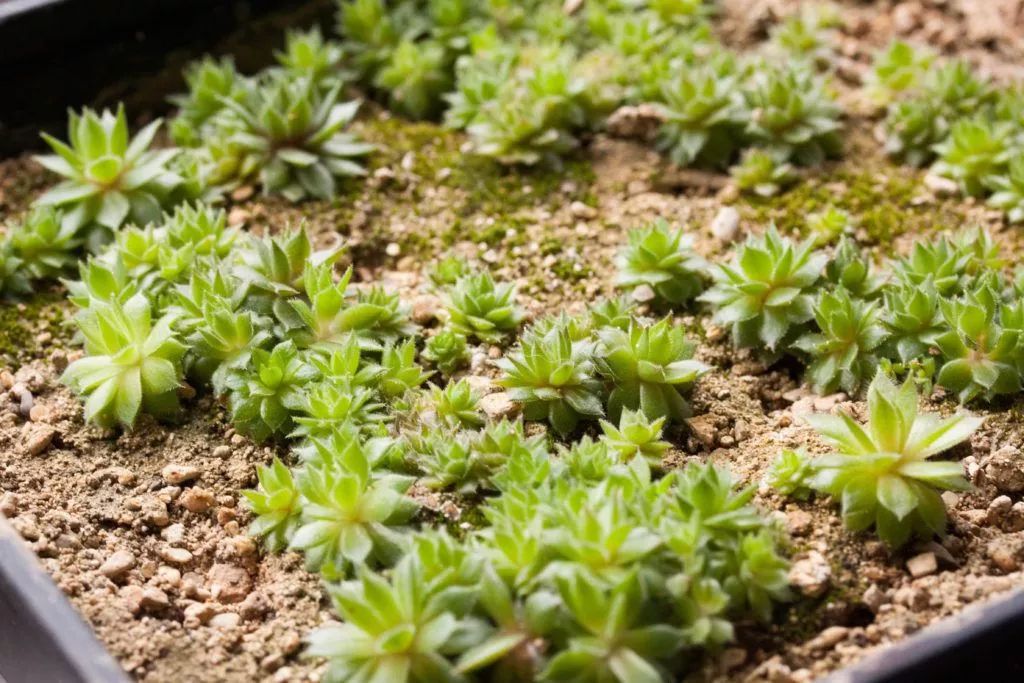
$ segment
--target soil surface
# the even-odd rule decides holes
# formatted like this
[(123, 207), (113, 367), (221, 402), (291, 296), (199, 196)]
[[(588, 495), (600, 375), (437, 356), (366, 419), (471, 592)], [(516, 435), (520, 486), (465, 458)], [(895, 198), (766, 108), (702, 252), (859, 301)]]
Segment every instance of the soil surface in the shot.
[[(238, 490), (255, 485), (255, 465), (269, 462), (276, 452), (232, 432), (224, 407), (207, 395), (190, 396), (179, 426), (143, 420), (134, 432), (119, 435), (83, 425), (80, 403), (56, 378), (78, 351), (68, 324), (71, 311), (58, 285), (23, 304), (0, 307), (0, 507), (108, 648), (134, 678), (144, 681), (318, 681), (319, 663), (301, 660), (302, 636), (332, 616), (316, 576), (305, 571), (298, 554), (268, 555), (244, 532), (249, 518)], [(628, 230), (657, 217), (690, 228), (702, 253), (723, 259), (735, 241), (775, 220), (782, 231), (799, 231), (807, 215), (835, 203), (860, 223), (859, 242), (883, 256), (898, 253), (929, 232), (982, 224), (992, 231), (1010, 261), (1020, 258), (1021, 237), (994, 212), (969, 200), (935, 197), (916, 173), (884, 161), (872, 134), (877, 121), (857, 114), (849, 115), (846, 160), (810, 172), (801, 185), (779, 199), (754, 201), (738, 197), (725, 176), (673, 169), (642, 143), (597, 135), (562, 171), (505, 172), (459, 155), (460, 137), (433, 125), (401, 122), (367, 108), (358, 128), (381, 146), (368, 181), (353, 185), (335, 202), (291, 205), (240, 189), (229, 201), (231, 220), (254, 232), (277, 231), (305, 220), (318, 244), (344, 240), (360, 281), (384, 283), (412, 304), (417, 322), (432, 327), (440, 304), (427, 290), (421, 273), (433, 259), (454, 251), (520, 285), (520, 303), (532, 314), (581, 309), (599, 296), (612, 294), (613, 259)], [(967, 494), (943, 494), (951, 517), (948, 537), (891, 553), (877, 540), (844, 531), (834, 505), (824, 499), (793, 503), (761, 490), (757, 503), (791, 533), (792, 581), (802, 598), (780, 612), (773, 628), (740, 623), (736, 644), (703, 663), (698, 680), (806, 681), (841, 667), (967, 607), (1024, 585), (1024, 399), (976, 410), (989, 418), (971, 441), (956, 450), (976, 488)], [(826, 448), (800, 417), (814, 411), (848, 410), (862, 417), (865, 406), (840, 394), (816, 397), (802, 386), (797, 366), (766, 368), (751, 355), (733, 352), (723, 331), (697, 309), (680, 319), (700, 342), (698, 356), (717, 367), (694, 391), (695, 418), (670, 434), (673, 463), (708, 459), (727, 466), (743, 481), (756, 482), (782, 447)], [(966, 57), (997, 78), (1020, 78), (1024, 56), (1024, 1), (935, 0), (928, 2), (842, 3), (836, 49), (841, 56), (837, 81), (844, 102), (856, 102), (858, 80), (875, 49), (899, 34)], [(795, 3), (767, 0), (724, 0), (717, 28), (728, 43), (749, 48)], [(26, 157), (0, 161), (0, 221), (16, 218), (52, 179)], [(501, 349), (477, 348), (471, 374), (488, 376)], [(458, 501), (437, 499), (422, 514), (460, 515)], [(956, 404), (937, 394), (928, 409), (950, 413)], [(734, 228), (722, 230), (733, 208), (739, 212)]]

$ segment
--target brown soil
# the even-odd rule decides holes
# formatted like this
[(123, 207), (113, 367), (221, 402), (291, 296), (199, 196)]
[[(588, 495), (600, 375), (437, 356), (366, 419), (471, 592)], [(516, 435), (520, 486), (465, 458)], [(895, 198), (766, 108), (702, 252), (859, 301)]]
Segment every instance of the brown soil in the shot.
[[(194, 397), (176, 427), (144, 420), (133, 433), (117, 436), (83, 425), (79, 403), (56, 379), (76, 349), (67, 324), (70, 311), (57, 290), (19, 308), (3, 308), (0, 371), (0, 507), (115, 657), (138, 681), (317, 681), (319, 665), (299, 659), (302, 636), (331, 616), (317, 577), (304, 571), (298, 554), (267, 555), (244, 533), (248, 518), (238, 490), (255, 485), (255, 464), (268, 462), (275, 452), (233, 433), (222, 407), (209, 396)], [(926, 231), (980, 223), (992, 230), (1010, 259), (1019, 254), (1020, 239), (996, 214), (970, 202), (932, 197), (918, 182), (919, 178), (880, 159), (870, 120), (852, 118), (848, 160), (814, 173), (798, 191), (809, 204), (761, 204), (737, 198), (717, 175), (674, 172), (641, 144), (599, 136), (555, 179), (544, 173), (511, 175), (502, 186), (481, 185), (457, 153), (459, 138), (429, 126), (398, 124), (377, 113), (362, 123), (366, 135), (384, 144), (371, 178), (334, 204), (308, 203), (297, 206), (236, 193), (230, 212), (251, 231), (277, 230), (305, 219), (318, 242), (346, 240), (360, 280), (381, 282), (401, 292), (429, 326), (437, 305), (422, 283), (421, 272), (432, 258), (453, 250), (520, 284), (521, 303), (534, 315), (556, 310), (581, 310), (597, 296), (611, 294), (612, 261), (627, 229), (657, 217), (692, 228), (702, 252), (722, 258), (731, 247), (711, 236), (710, 224), (723, 205), (740, 208), (739, 236), (762, 228), (768, 217), (790, 230), (826, 196), (863, 220), (873, 213), (873, 202), (913, 176), (892, 202), (898, 218), (889, 233), (860, 235), (879, 252), (899, 251)], [(849, 664), (969, 605), (1024, 584), (1024, 432), (1019, 401), (993, 407), (983, 428), (954, 454), (964, 461), (976, 489), (967, 494), (946, 496), (951, 518), (948, 538), (891, 553), (872, 537), (848, 534), (829, 501), (790, 502), (762, 490), (758, 502), (792, 533), (793, 581), (804, 595), (769, 628), (743, 623), (735, 646), (703, 663), (698, 679), (804, 681)], [(766, 369), (749, 355), (735, 353), (703, 312), (681, 318), (700, 343), (699, 355), (719, 369), (700, 382), (694, 397), (695, 414), (688, 429), (673, 432), (673, 462), (706, 458), (728, 466), (744, 481), (756, 482), (781, 447), (825, 448), (800, 415), (839, 408), (862, 414), (865, 406), (842, 395), (815, 397), (800, 387), (798, 368)], [(853, 82), (873, 50), (896, 32), (934, 41), (950, 51), (963, 25), (970, 38), (955, 47), (999, 75), (1020, 67), (1024, 14), (1021, 2), (845, 3), (839, 45)], [(720, 29), (726, 39), (745, 46), (794, 3), (765, 0), (725, 0)], [(26, 157), (0, 162), (0, 220), (17, 216), (50, 180)], [(996, 38), (970, 27), (980, 19), (958, 8), (983, 4), (1016, 8)], [(478, 349), (474, 373), (489, 374), (488, 349)], [(932, 409), (949, 413), (956, 405), (936, 397)], [(437, 506), (452, 516), (458, 505)]]

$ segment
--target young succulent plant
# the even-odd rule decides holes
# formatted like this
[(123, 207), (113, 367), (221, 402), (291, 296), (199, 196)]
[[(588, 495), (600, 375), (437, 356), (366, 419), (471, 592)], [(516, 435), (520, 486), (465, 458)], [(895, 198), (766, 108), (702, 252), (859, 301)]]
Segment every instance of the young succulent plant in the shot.
[(1024, 353), (1021, 346), (1021, 338), (1024, 333), (1024, 306), (1020, 302), (1008, 303), (1002, 301), (996, 291), (986, 285), (957, 299), (942, 299), (939, 304), (947, 329), (934, 339), (944, 361), (937, 375), (937, 383), (954, 392), (962, 404), (978, 398), (988, 402), (998, 395), (1017, 394), (1022, 388), (1021, 370), (1024, 365)]
[(879, 360), (879, 349), (889, 336), (881, 320), (878, 304), (853, 297), (843, 287), (833, 290), (822, 292), (815, 305), (814, 315), (819, 331), (807, 333), (794, 341), (793, 346), (808, 355), (812, 360), (806, 371), (810, 386), (819, 394), (828, 394), (841, 389), (851, 395), (856, 394), (862, 385), (876, 370)]
[(840, 240), (831, 258), (826, 266), (824, 276), (826, 281), (836, 286), (841, 287), (855, 297), (868, 300), (877, 298), (882, 288), (882, 279), (874, 273), (872, 263), (856, 242), (844, 235)]
[(1024, 156), (1017, 155), (1011, 159), (1005, 173), (988, 178), (992, 193), (988, 200), (989, 205), (1005, 211), (1007, 222), (1014, 223), (1024, 223)]
[(752, 148), (744, 151), (739, 163), (730, 168), (730, 174), (739, 189), (763, 198), (775, 196), (797, 182), (798, 178), (792, 165), (787, 162), (778, 160), (775, 154), (762, 149)]
[(1014, 155), (1013, 139), (1015, 132), (1010, 124), (1002, 122), (993, 122), (983, 117), (959, 119), (952, 126), (948, 137), (933, 147), (938, 157), (932, 168), (932, 172), (955, 180), (965, 195), (978, 197), (987, 194), (987, 188), (991, 178), (1004, 175), (1010, 160)]
[(783, 496), (794, 498), (800, 500), (808, 498), (811, 492), (809, 482), (815, 471), (814, 463), (806, 454), (799, 450), (783, 449), (779, 455), (773, 460), (763, 479), (763, 483)]
[(962, 293), (968, 290), (971, 281), (969, 270), (976, 270), (976, 265), (972, 267), (973, 253), (955, 241), (943, 236), (938, 239), (915, 242), (910, 254), (899, 259), (894, 269), (896, 276), (900, 281), (917, 286), (922, 285), (929, 280), (940, 296), (945, 297)]
[(939, 308), (939, 295), (931, 279), (927, 278), (919, 284), (908, 282), (893, 283), (883, 291), (884, 300), (883, 321), (889, 333), (889, 339), (886, 343), (886, 355), (906, 362), (927, 356), (930, 349), (936, 346), (936, 340), (945, 330), (945, 324)]
[(473, 337), (487, 343), (499, 343), (507, 334), (517, 329), (524, 316), (515, 302), (516, 290), (512, 283), (497, 283), (488, 271), (461, 276), (445, 293), (445, 301), (448, 320), (447, 324), (450, 329), (468, 338)]
[(284, 50), (276, 53), (275, 58), (285, 72), (294, 77), (307, 78), (320, 88), (327, 90), (341, 83), (341, 67), (343, 52), (339, 44), (330, 40), (325, 40), (319, 28), (314, 28), (307, 31), (290, 31), (286, 34)]
[(230, 401), (232, 420), (239, 431), (260, 442), (272, 437), (283, 437), (288, 435), (294, 427), (293, 415), (303, 407), (303, 388), (316, 377), (317, 371), (302, 358), (292, 341), (278, 343), (271, 351), (260, 348), (253, 349), (248, 363), (230, 373), (226, 380)]
[(803, 62), (813, 67), (824, 67), (829, 65), (834, 57), (830, 44), (836, 39), (829, 34), (829, 22), (816, 11), (806, 9), (792, 14), (775, 26), (770, 35), (771, 44), (785, 57)]
[(389, 104), (392, 109), (416, 119), (421, 119), (436, 116), (443, 102), (442, 96), (452, 89), (452, 56), (441, 43), (431, 40), (420, 41), (404, 40), (397, 45), (375, 77), (374, 86), (389, 93)]
[(686, 236), (681, 228), (673, 231), (664, 220), (658, 220), (647, 227), (631, 230), (628, 237), (628, 244), (619, 254), (616, 260), (617, 271), (616, 286), (633, 289), (643, 285), (650, 287), (658, 298), (669, 305), (685, 303), (697, 297), (704, 289), (707, 264), (692, 248), (692, 237)]
[(839, 450), (836, 454), (820, 457), (812, 461), (815, 472), (809, 481), (812, 487), (841, 501), (843, 521), (849, 530), (862, 531), (872, 527), (883, 541), (893, 547), (902, 546), (913, 534), (926, 539), (946, 532), (946, 509), (938, 491), (969, 489), (960, 462), (928, 460), (969, 438), (982, 422), (981, 418), (959, 415), (948, 418), (918, 413), (918, 394), (912, 382), (908, 381), (898, 387), (880, 372), (872, 382), (868, 392), (868, 423), (866, 429), (844, 413), (837, 415), (812, 415), (807, 418), (823, 437)]
[(420, 357), (434, 364), (443, 375), (450, 376), (459, 369), (469, 363), (470, 355), (465, 336), (446, 326), (427, 339)]
[(437, 387), (431, 387), (430, 398), (437, 416), (443, 423), (455, 428), (469, 429), (482, 427), (485, 421), (480, 409), (480, 395), (465, 378), (456, 382), (451, 382), (443, 388)]
[(334, 264), (327, 260), (318, 264), (307, 263), (304, 270), (302, 287), (306, 299), (295, 298), (288, 301), (298, 324), (292, 325), (291, 334), (302, 347), (326, 352), (345, 342), (354, 335), (365, 350), (380, 351), (384, 345), (411, 335), (415, 330), (404, 316), (397, 295), (393, 296), (375, 288), (352, 299), (347, 291), (353, 271), (350, 266), (338, 281), (334, 282)]
[(822, 245), (840, 240), (834, 260), (845, 264), (859, 259), (854, 244), (849, 246), (849, 254), (839, 255), (839, 249), (847, 239), (854, 231), (854, 224), (849, 212), (830, 205), (826, 210), (814, 213), (807, 217), (807, 229), (815, 236), (817, 244)]
[(415, 340), (410, 339), (400, 344), (389, 344), (382, 349), (380, 363), (374, 367), (379, 370), (378, 386), (381, 393), (388, 399), (398, 399), (411, 389), (417, 388), (429, 378), (432, 373), (424, 371), (422, 367), (415, 362), (416, 351)]
[(300, 523), (291, 540), (290, 547), (304, 551), (307, 567), (320, 572), (329, 580), (344, 579), (355, 569), (369, 564), (391, 566), (401, 557), (408, 543), (403, 530), (419, 506), (404, 493), (412, 483), (412, 478), (387, 473), (375, 474), (367, 447), (357, 438), (313, 441), (317, 459), (306, 466), (299, 475), (297, 485), (303, 500)]
[(473, 150), (477, 154), (492, 158), (503, 164), (533, 165), (544, 162), (557, 166), (561, 156), (576, 147), (577, 143), (574, 133), (588, 122), (582, 98), (587, 83), (573, 74), (574, 57), (568, 49), (540, 48), (526, 58), (512, 72), (496, 98), (483, 107), (467, 127)]
[(934, 60), (934, 55), (930, 50), (918, 48), (899, 40), (894, 40), (883, 50), (876, 53), (872, 66), (865, 80), (865, 92), (870, 103), (877, 107), (886, 107), (898, 97), (919, 88)]
[(441, 581), (427, 582), (422, 561), (416, 554), (407, 554), (398, 564), (388, 578), (366, 569), (360, 570), (358, 579), (330, 587), (333, 604), (344, 622), (320, 628), (309, 636), (305, 657), (327, 658), (328, 665), (324, 680), (331, 683), (359, 680), (395, 683), (423, 683), (456, 682), (465, 680), (447, 656), (465, 651), (489, 635), (489, 630), (484, 623), (469, 616), (466, 597), (469, 588), (458, 583)]
[(161, 124), (159, 119), (150, 123), (133, 137), (129, 137), (127, 118), (123, 106), (115, 113), (105, 109), (101, 114), (85, 108), (81, 115), (69, 111), (68, 140), (67, 144), (45, 133), (41, 135), (55, 153), (35, 157), (36, 161), (64, 179), (35, 200), (37, 206), (51, 206), (62, 211), (62, 224), (75, 231), (96, 226), (114, 232), (127, 222), (142, 225), (160, 220), (162, 209), (171, 204), (173, 193), (182, 182), (182, 177), (172, 170), (171, 162), (178, 153), (177, 149), (149, 149)]
[(498, 384), (508, 389), (510, 399), (522, 405), (525, 418), (531, 420), (547, 420), (558, 434), (567, 436), (574, 431), (581, 419), (596, 418), (603, 415), (603, 389), (601, 381), (596, 378), (592, 343), (575, 341), (566, 325), (557, 323), (549, 329), (532, 328), (523, 335), (517, 348), (497, 363), (503, 373)]
[(235, 148), (233, 180), (241, 182), (258, 175), (265, 194), (279, 193), (292, 202), (306, 198), (331, 199), (337, 194), (338, 178), (365, 175), (365, 169), (355, 160), (373, 151), (373, 146), (344, 131), (359, 108), (359, 101), (339, 102), (340, 86), (336, 85), (323, 92), (309, 77), (294, 78), (284, 74), (272, 74), (250, 87), (242, 101), (224, 101), (232, 116), (221, 117), (221, 126), (211, 137), (221, 137)]
[(983, 111), (992, 103), (994, 92), (990, 84), (976, 77), (967, 62), (956, 60), (928, 72), (924, 85), (919, 95), (891, 106), (885, 124), (887, 135), (885, 146), (888, 153), (914, 166), (923, 166), (931, 162), (935, 155), (934, 146), (946, 139), (952, 125), (958, 120)]
[(355, 71), (358, 77), (365, 80), (370, 79), (380, 69), (399, 42), (406, 29), (406, 19), (411, 18), (408, 4), (402, 3), (391, 12), (385, 0), (343, 0), (338, 3), (337, 32), (343, 38), (342, 52)]
[(764, 147), (781, 159), (803, 165), (815, 165), (838, 154), (841, 148), (839, 109), (820, 81), (808, 70), (799, 66), (784, 68), (766, 66), (756, 71), (746, 95), (748, 109), (752, 112), (746, 127), (746, 134), (756, 145)]
[(661, 439), (662, 431), (667, 418), (649, 419), (643, 412), (625, 409), (621, 413), (618, 426), (601, 419), (600, 424), (603, 434), (601, 441), (623, 462), (628, 462), (636, 457), (642, 457), (652, 468), (661, 469), (663, 456), (671, 447), (670, 443)]
[(22, 222), (13, 224), (8, 230), (7, 239), (11, 251), (19, 260), (18, 271), (30, 280), (44, 280), (55, 279), (70, 272), (78, 261), (76, 253), (83, 241), (76, 236), (76, 230), (71, 226), (63, 223), (61, 213), (48, 206), (40, 206), (29, 211)]
[(178, 393), (183, 374), (181, 361), (186, 349), (173, 332), (171, 316), (163, 316), (154, 322), (150, 302), (141, 294), (136, 294), (123, 303), (115, 300), (108, 302), (94, 301), (76, 316), (77, 326), (85, 340), (85, 356), (71, 363), (60, 379), (78, 394), (85, 396), (85, 419), (103, 428), (118, 426), (130, 429), (135, 423), (140, 411), (162, 418), (173, 417), (179, 408)]
[(288, 547), (300, 522), (302, 503), (292, 472), (281, 460), (275, 457), (271, 464), (257, 466), (258, 489), (241, 491), (253, 512), (254, 518), (249, 527), (249, 534), (261, 539), (271, 552), (280, 552)]
[(239, 74), (232, 59), (226, 56), (218, 60), (211, 57), (206, 57), (189, 65), (183, 73), (188, 92), (170, 97), (170, 102), (178, 108), (178, 113), (170, 123), (171, 137), (177, 144), (186, 147), (198, 147), (214, 125), (215, 117), (225, 109), (225, 100), (239, 102), (245, 97), (248, 84), (246, 78)]
[(698, 299), (711, 305), (716, 323), (730, 328), (734, 345), (739, 348), (763, 347), (772, 353), (784, 347), (786, 340), (797, 336), (814, 316), (812, 289), (819, 279), (827, 262), (827, 256), (814, 250), (813, 237), (798, 245), (784, 238), (772, 226), (761, 236), (751, 236), (736, 252), (732, 265), (719, 264), (713, 270), (715, 285)]
[(740, 77), (734, 58), (728, 53), (723, 53), (712, 58), (702, 67), (682, 69), (672, 78), (665, 80), (661, 86), (658, 110), (664, 120), (658, 132), (658, 145), (676, 165), (684, 167), (694, 164), (716, 168), (725, 168), (733, 158), (742, 127), (749, 115), (739, 87)]
[(595, 330), (607, 327), (612, 327), (626, 330), (635, 316), (636, 304), (631, 297), (623, 295), (618, 297), (603, 299), (592, 305), (589, 309), (589, 326)]
[(562, 681), (604, 681), (622, 683), (653, 683), (664, 680), (659, 663), (669, 661), (683, 645), (679, 630), (666, 624), (645, 622), (642, 606), (650, 600), (643, 583), (634, 572), (607, 591), (585, 571), (578, 570), (558, 581), (559, 594), (571, 621), (573, 634), (563, 650), (553, 657), (541, 675), (541, 680)]
[(15, 253), (9, 239), (1, 239), (0, 244), (0, 295), (6, 300), (13, 300), (32, 291), (31, 284), (23, 271), (22, 261)]
[(608, 398), (608, 416), (614, 420), (619, 420), (624, 409), (639, 410), (650, 420), (666, 418), (672, 421), (681, 421), (691, 414), (690, 407), (683, 395), (700, 377), (710, 371), (710, 367), (699, 361), (693, 360), (694, 345), (685, 339), (683, 328), (672, 324), (668, 319), (663, 319), (652, 325), (646, 326), (634, 321), (627, 330), (607, 328), (598, 331), (599, 343), (596, 358), (599, 371), (607, 380), (611, 388)]
[(300, 438), (308, 440), (325, 439), (336, 433), (349, 429), (361, 430), (368, 433), (375, 432), (377, 426), (387, 420), (387, 415), (382, 411), (383, 405), (377, 401), (376, 393), (370, 388), (334, 379), (320, 379), (307, 385), (294, 404), (294, 416), (295, 429), (288, 435), (292, 438)]
[(425, 475), (422, 480), (423, 485), (431, 489), (453, 489), (462, 494), (471, 494), (484, 483), (482, 475), (486, 474), (477, 466), (467, 435), (463, 432), (450, 433), (447, 428), (436, 428), (409, 438), (409, 456), (417, 470)]

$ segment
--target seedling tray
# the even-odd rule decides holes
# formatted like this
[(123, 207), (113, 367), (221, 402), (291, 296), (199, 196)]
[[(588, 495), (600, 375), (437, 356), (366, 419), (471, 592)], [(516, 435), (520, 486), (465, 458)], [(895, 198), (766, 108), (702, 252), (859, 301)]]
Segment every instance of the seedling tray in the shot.
[(0, 683), (117, 683), (128, 680), (118, 665), (104, 649), (61, 592), (39, 565), (37, 560), (7, 521), (0, 514)]

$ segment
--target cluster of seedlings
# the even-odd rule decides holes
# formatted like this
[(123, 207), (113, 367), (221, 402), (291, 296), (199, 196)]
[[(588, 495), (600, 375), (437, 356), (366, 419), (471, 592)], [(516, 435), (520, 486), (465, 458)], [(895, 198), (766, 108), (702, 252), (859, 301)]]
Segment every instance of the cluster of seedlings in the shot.
[[(303, 230), (260, 239), (227, 227), (224, 213), (200, 204), (183, 206), (147, 228), (127, 227), (68, 284), (86, 354), (69, 365), (62, 379), (85, 399), (86, 419), (102, 427), (132, 427), (141, 412), (173, 420), (183, 382), (209, 388), (226, 402), (236, 429), (256, 440), (291, 444), (290, 468), (281, 459), (259, 469), (259, 489), (246, 492), (255, 516), (251, 530), (273, 550), (302, 550), (309, 569), (323, 573), (344, 623), (310, 635), (308, 654), (329, 658), (331, 680), (464, 680), (484, 671), (524, 680), (590, 677), (656, 681), (687, 664), (680, 651), (719, 646), (732, 638), (732, 620), (749, 616), (770, 619), (773, 602), (787, 598), (787, 562), (778, 554), (779, 531), (749, 505), (753, 489), (737, 490), (727, 472), (708, 465), (663, 472), (662, 426), (689, 413), (683, 394), (708, 367), (691, 359), (692, 347), (671, 320), (647, 321), (613, 301), (585, 316), (542, 319), (529, 327), (503, 362), (500, 380), (530, 419), (544, 419), (562, 436), (574, 434), (579, 420), (605, 417), (600, 438), (554, 443), (515, 420), (486, 420), (470, 379), (429, 384), (435, 367), (441, 378), (464, 365), (469, 341), (503, 343), (522, 323), (513, 287), (447, 261), (431, 273), (446, 303), (445, 325), (423, 345), (399, 298), (374, 287), (350, 291), (350, 270), (336, 278), (337, 249), (314, 252)], [(454, 536), (426, 525), (410, 486), (452, 491), (477, 507), (486, 523)]]
[[(780, 50), (754, 58), (741, 57), (720, 45), (709, 26), (712, 4), (701, 0), (603, 1), (569, 5), (553, 0), (514, 3), (461, 0), (386, 3), (381, 0), (349, 0), (341, 3), (338, 53), (354, 55), (359, 82), (381, 94), (396, 110), (415, 117), (442, 117), (448, 126), (468, 131), (471, 151), (508, 163), (551, 162), (577, 146), (581, 137), (603, 128), (610, 113), (625, 105), (652, 104), (661, 123), (656, 143), (675, 163), (725, 169), (747, 148), (752, 154), (739, 168), (743, 178), (755, 177), (749, 188), (789, 173), (789, 161), (808, 166), (839, 153), (839, 110), (825, 84), (803, 52), (783, 35), (777, 42)], [(816, 27), (826, 20), (808, 14), (806, 21)]]
[(884, 123), (886, 151), (895, 158), (916, 167), (929, 167), (931, 172), (955, 182), (962, 195), (987, 199), (991, 206), (1003, 210), (1010, 223), (1024, 222), (1024, 91), (1019, 84), (999, 86), (974, 73), (969, 64), (958, 60), (936, 66), (934, 54), (897, 41), (877, 56), (869, 89), (875, 103), (886, 108)]
[(696, 299), (708, 305), (715, 323), (727, 329), (736, 349), (757, 349), (770, 361), (787, 355), (806, 365), (806, 382), (816, 391), (858, 393), (880, 365), (894, 375), (907, 376), (930, 390), (933, 381), (956, 395), (962, 403), (1020, 393), (1024, 376), (1024, 315), (1019, 278), (1007, 279), (1001, 268), (1004, 262), (989, 233), (979, 229), (951, 237), (941, 236), (916, 243), (909, 255), (888, 262), (882, 270), (845, 234), (831, 253), (814, 247), (815, 236), (797, 243), (770, 229), (738, 246), (731, 262), (708, 265), (693, 249), (682, 232), (658, 223), (630, 232), (629, 243), (619, 255), (618, 285), (628, 288), (648, 287), (656, 306), (673, 307)]
[[(737, 246), (730, 261), (712, 264), (697, 254), (684, 231), (660, 222), (631, 231), (617, 261), (617, 287), (646, 291), (655, 319), (639, 315), (632, 295), (598, 302), (583, 314), (550, 316), (525, 324), (514, 287), (451, 257), (435, 262), (426, 275), (445, 305), (439, 326), (422, 330), (396, 293), (351, 282), (352, 268), (339, 273), (342, 246), (316, 251), (302, 228), (260, 238), (232, 227), (216, 203), (231, 187), (255, 183), (292, 201), (333, 197), (373, 148), (346, 131), (360, 105), (341, 94), (355, 80), (407, 117), (437, 117), (468, 134), (468, 151), (509, 163), (556, 161), (623, 104), (654, 104), (660, 121), (657, 143), (676, 164), (734, 169), (740, 187), (769, 196), (793, 180), (792, 164), (813, 165), (839, 152), (839, 112), (820, 73), (828, 62), (827, 15), (804, 12), (781, 24), (763, 55), (740, 58), (715, 42), (702, 0), (558, 2), (342, 0), (336, 42), (315, 31), (290, 34), (275, 66), (253, 77), (238, 74), (231, 61), (207, 59), (191, 67), (169, 131), (177, 147), (152, 149), (159, 120), (130, 137), (124, 111), (72, 114), (67, 142), (46, 136), (54, 153), (38, 161), (62, 178), (0, 242), (0, 290), (9, 297), (30, 292), (35, 281), (65, 278), (84, 355), (67, 366), (62, 380), (84, 399), (86, 420), (104, 428), (132, 428), (142, 413), (173, 421), (186, 385), (209, 391), (228, 407), (235, 429), (256, 441), (286, 446), (287, 455), (258, 470), (259, 489), (245, 492), (254, 516), (251, 531), (272, 551), (296, 549), (325, 580), (343, 623), (311, 634), (307, 654), (329, 659), (328, 680), (366, 682), (508, 680), (659, 682), (690, 668), (696, 654), (731, 641), (735, 620), (771, 618), (774, 604), (789, 599), (782, 533), (752, 506), (753, 488), (738, 488), (727, 471), (707, 464), (666, 470), (664, 428), (689, 416), (688, 392), (711, 367), (699, 361), (673, 314), (702, 303), (738, 349), (753, 349), (770, 363), (787, 356), (806, 366), (806, 382), (817, 392), (868, 393), (867, 427), (844, 415), (816, 416), (811, 423), (838, 452), (817, 458), (785, 450), (766, 478), (782, 494), (805, 498), (813, 490), (839, 500), (848, 528), (874, 531), (891, 546), (945, 532), (946, 516), (939, 490), (966, 488), (960, 463), (928, 460), (970, 437), (979, 419), (918, 414), (919, 391), (941, 386), (968, 404), (1024, 390), (1024, 278), (1006, 279), (997, 247), (983, 230), (917, 243), (910, 254), (879, 267), (846, 235), (829, 251), (779, 235), (773, 227)], [(994, 89), (959, 62), (930, 70), (931, 58), (897, 42), (878, 59), (866, 91), (887, 113), (890, 153), (955, 179), (967, 195), (986, 194), (1014, 220), (1024, 219), (1024, 120), (1022, 91)], [(475, 377), (464, 372), (479, 345), (503, 346), (496, 379), (525, 420), (487, 419)], [(442, 491), (479, 512), (480, 524), (448, 531), (420, 505), (425, 490)], [(848, 217), (836, 209), (822, 220), (835, 235), (851, 232)]]

